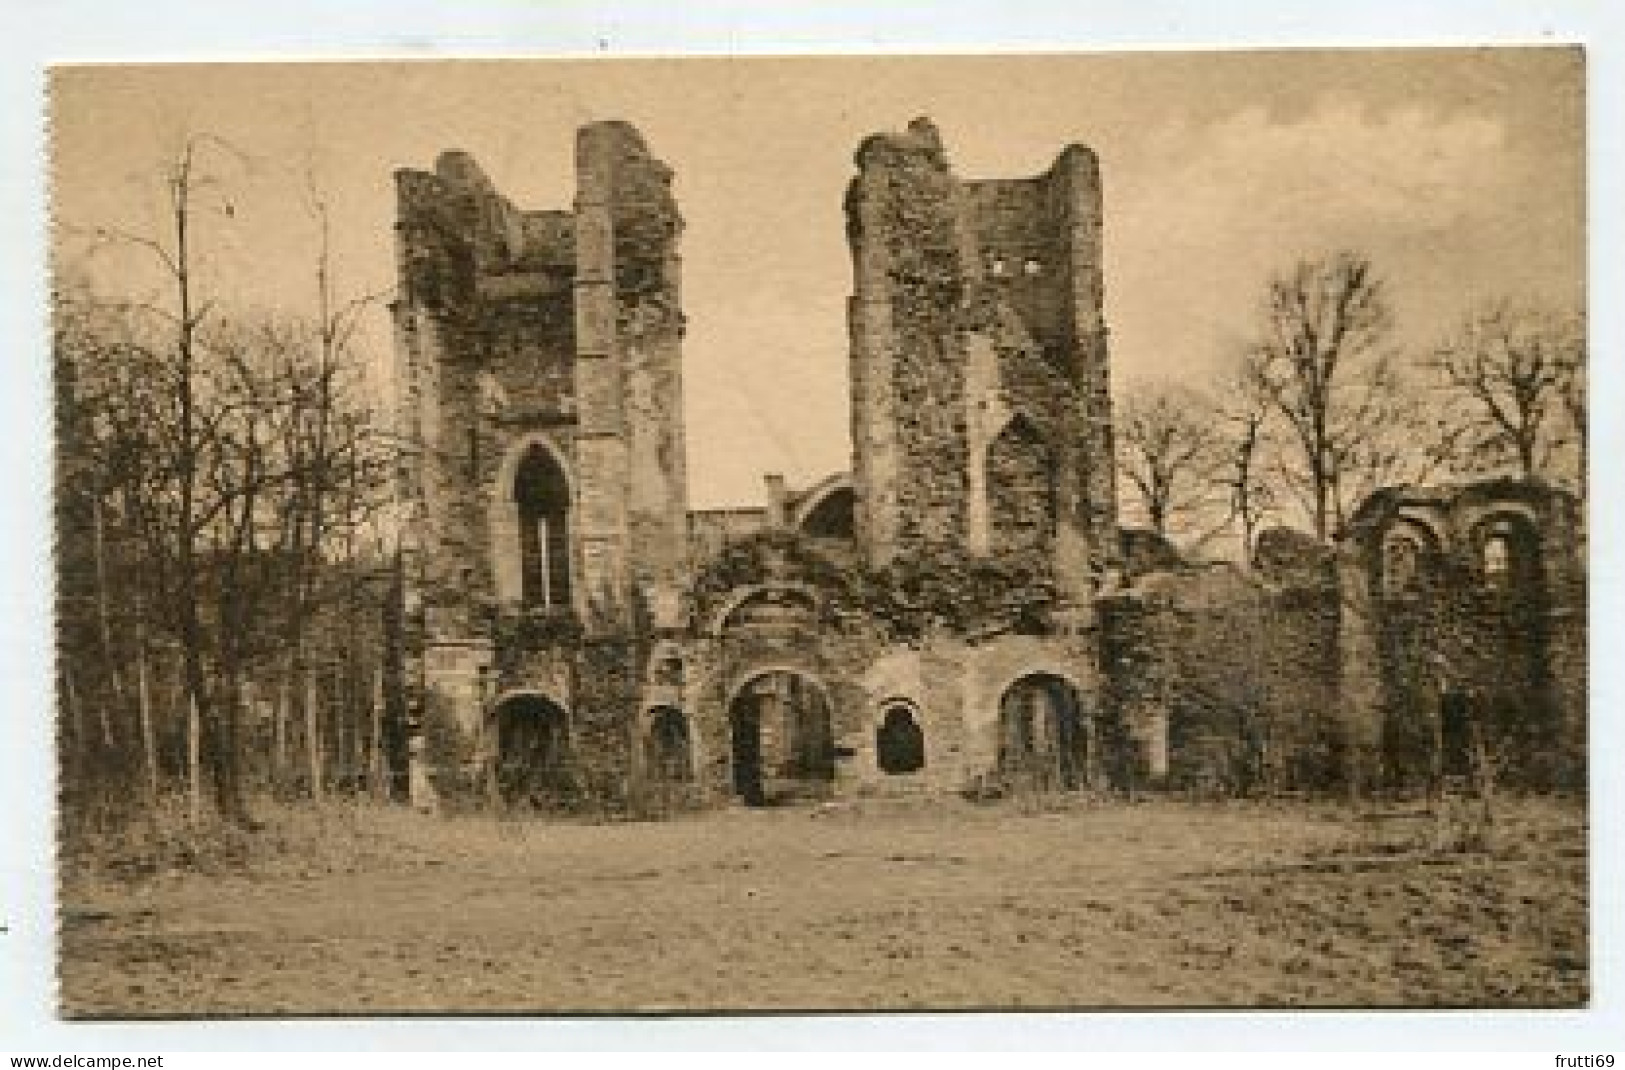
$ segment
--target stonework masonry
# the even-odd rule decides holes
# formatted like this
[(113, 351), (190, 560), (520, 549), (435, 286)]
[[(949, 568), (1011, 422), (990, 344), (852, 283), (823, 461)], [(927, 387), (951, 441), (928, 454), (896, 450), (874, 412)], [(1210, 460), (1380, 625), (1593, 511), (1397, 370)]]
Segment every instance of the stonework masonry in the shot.
[(1034, 549), (1049, 557), (1069, 596), (1080, 599), (1117, 554), (1114, 473), (1101, 270), (1101, 197), (1098, 167), (1090, 150), (1071, 145), (1044, 176), (1018, 180), (962, 181), (953, 176), (935, 127), (919, 119), (904, 133), (871, 136), (859, 149), (846, 205), (856, 284), (850, 307), (852, 418), (858, 537), (866, 562), (882, 565), (897, 555), (932, 546), (965, 545), (984, 556), (1008, 549)]
[[(1375, 498), (1338, 553), (1297, 570), (1195, 568), (1117, 524), (1102, 263), (1102, 181), (1094, 153), (1072, 144), (1038, 177), (958, 179), (935, 127), (922, 119), (861, 143), (845, 204), (854, 281), (849, 310), (852, 470), (798, 489), (765, 472), (766, 507), (689, 510), (682, 411), (681, 222), (668, 170), (627, 123), (591, 123), (575, 137), (575, 200), (568, 210), (521, 210), (500, 194), (468, 155), (445, 152), (430, 171), (397, 172), (400, 295), (394, 307), (402, 441), (397, 477), (404, 534), (391, 685), (413, 730), (414, 796), (425, 806), (496, 797), (508, 805), (627, 808), (919, 792), (1000, 793), (1022, 785), (1071, 789), (1325, 784), (1355, 774), (1398, 780), (1423, 752), (1436, 764), (1458, 708), (1506, 721), (1525, 707), (1551, 711), (1538, 747), (1559, 771), (1583, 754), (1583, 577), (1575, 563), (1572, 501), (1523, 486), (1480, 487), (1451, 498)], [(1400, 627), (1408, 603), (1386, 596), (1384, 526), (1397, 516), (1428, 528), (1423, 553), (1490, 554), (1496, 592), (1470, 632), (1523, 670), (1487, 691), (1461, 683), (1491, 671), (1465, 654), (1463, 614)]]

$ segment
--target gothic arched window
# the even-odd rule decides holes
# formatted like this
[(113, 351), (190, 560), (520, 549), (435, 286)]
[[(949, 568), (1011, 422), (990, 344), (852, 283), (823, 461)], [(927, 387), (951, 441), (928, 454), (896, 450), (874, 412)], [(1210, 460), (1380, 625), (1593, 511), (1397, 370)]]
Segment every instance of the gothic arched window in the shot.
[(541, 607), (568, 607), (571, 603), (571, 575), (569, 529), (570, 492), (563, 470), (551, 452), (538, 444), (528, 450), (515, 475), (514, 494), (519, 519), (522, 595), (524, 604)]
[(1053, 463), (1049, 449), (1035, 426), (1023, 416), (1017, 415), (989, 445), (986, 461), (986, 482), (994, 553), (1040, 550), (1047, 547), (1055, 534), (1057, 509)]

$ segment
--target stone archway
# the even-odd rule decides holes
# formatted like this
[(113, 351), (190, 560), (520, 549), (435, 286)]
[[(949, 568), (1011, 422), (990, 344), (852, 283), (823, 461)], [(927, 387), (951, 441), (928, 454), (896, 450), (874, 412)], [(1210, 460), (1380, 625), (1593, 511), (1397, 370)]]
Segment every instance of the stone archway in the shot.
[(790, 518), (791, 527), (812, 538), (852, 541), (855, 536), (855, 491), (850, 475), (841, 473), (827, 478), (807, 491)]
[(1073, 790), (1087, 783), (1092, 736), (1078, 689), (1067, 679), (1055, 673), (1037, 671), (1020, 676), (1004, 690), (999, 703), (998, 770), (1002, 776), (1029, 779), (1041, 785)]
[(496, 740), (494, 783), (501, 800), (508, 806), (543, 806), (561, 796), (570, 784), (569, 718), (566, 710), (547, 696), (533, 692), (522, 692), (508, 696), (497, 703), (491, 714)]
[(748, 805), (758, 806), (786, 798), (827, 795), (834, 778), (835, 749), (831, 706), (826, 688), (811, 674), (792, 668), (768, 668), (751, 673), (735, 688), (727, 703), (733, 793)]

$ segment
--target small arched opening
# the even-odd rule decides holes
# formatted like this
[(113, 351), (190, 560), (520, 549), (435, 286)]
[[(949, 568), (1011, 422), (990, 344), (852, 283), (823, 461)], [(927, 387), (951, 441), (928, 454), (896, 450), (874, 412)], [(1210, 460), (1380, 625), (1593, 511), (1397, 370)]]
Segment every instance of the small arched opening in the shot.
[(876, 750), (878, 767), (886, 775), (899, 775), (913, 773), (923, 769), (926, 763), (924, 734), (913, 708), (906, 703), (896, 702), (887, 706), (876, 730)]
[(543, 695), (525, 692), (502, 700), (492, 713), (497, 738), (495, 784), (498, 792), (505, 804), (543, 806), (560, 795), (569, 785), (570, 764), (568, 715), (560, 705)]
[(855, 536), (855, 493), (851, 484), (836, 484), (825, 491), (813, 501), (799, 519), (798, 528), (804, 534), (813, 538), (851, 541)]
[(661, 706), (652, 711), (649, 721), (646, 743), (647, 768), (652, 778), (665, 783), (683, 783), (693, 779), (692, 747), (688, 719), (681, 710), (671, 706)]
[(1510, 593), (1532, 598), (1540, 589), (1541, 553), (1539, 534), (1528, 518), (1520, 514), (1504, 513), (1487, 518), (1474, 527), (1472, 542), (1477, 575), (1482, 586), (1489, 590)]
[(1069, 790), (1083, 786), (1087, 771), (1089, 739), (1080, 697), (1070, 681), (1054, 673), (1036, 672), (1021, 677), (1007, 688), (1000, 701), (998, 763), (1000, 773), (1007, 775), (1018, 775)]
[(1414, 599), (1426, 594), (1436, 580), (1439, 567), (1437, 539), (1430, 527), (1413, 519), (1400, 517), (1383, 533), (1380, 545), (1379, 584), (1383, 597), (1390, 600)]
[(571, 605), (572, 574), (570, 556), (570, 490), (563, 468), (549, 449), (538, 443), (529, 447), (515, 474), (513, 486), (514, 501), (518, 512), (521, 594), (525, 605), (541, 608), (567, 607)]

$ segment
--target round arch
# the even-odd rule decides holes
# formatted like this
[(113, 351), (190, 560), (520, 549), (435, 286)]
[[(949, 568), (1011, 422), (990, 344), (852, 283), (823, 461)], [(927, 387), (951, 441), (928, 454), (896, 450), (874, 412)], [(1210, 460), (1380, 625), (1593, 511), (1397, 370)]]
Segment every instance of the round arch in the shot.
[[(828, 686), (814, 670), (802, 664), (780, 662), (756, 665), (735, 675), (733, 684), (725, 690), (732, 791), (748, 805), (763, 805), (770, 801), (771, 789), (790, 787), (797, 792), (825, 790), (834, 780), (834, 711)], [(764, 681), (772, 681), (772, 686), (756, 690)]]
[(1095, 724), (1085, 700), (1085, 693), (1071, 673), (1041, 665), (1012, 675), (998, 693), (997, 762), (1000, 773), (1030, 777), (1068, 790), (1084, 785), (1096, 743), (1094, 736)]
[(1468, 548), (1477, 582), (1486, 586), (1531, 594), (1539, 584), (1542, 565), (1543, 542), (1538, 524), (1522, 509), (1487, 509), (1474, 522), (1468, 532)]
[(1420, 594), (1433, 582), (1442, 564), (1442, 542), (1432, 524), (1421, 518), (1401, 513), (1383, 528), (1377, 541), (1376, 576), (1377, 588), (1385, 598), (1401, 598)]
[(729, 594), (713, 612), (707, 629), (712, 636), (720, 637), (726, 629), (727, 623), (736, 610), (751, 600), (775, 591), (792, 593), (810, 600), (815, 612), (823, 610), (824, 594), (817, 586), (802, 581), (783, 580), (766, 583), (749, 584), (738, 588)]
[(927, 748), (922, 715), (919, 706), (912, 700), (898, 695), (880, 701), (872, 727), (874, 742), (876, 767), (884, 775), (900, 775), (918, 772), (924, 769), (927, 763)]
[[(816, 537), (823, 535), (850, 539), (854, 537), (853, 520), (855, 505), (855, 485), (850, 473), (840, 472), (826, 477), (803, 493), (789, 520), (791, 529)], [(811, 523), (833, 512), (845, 514), (834, 525), (822, 523), (815, 526), (835, 528), (828, 532), (808, 530)]]
[(490, 705), (486, 718), (494, 737), (494, 784), (503, 801), (509, 805), (538, 805), (567, 787), (571, 769), (570, 719), (567, 707), (542, 691), (518, 689), (506, 692)]

